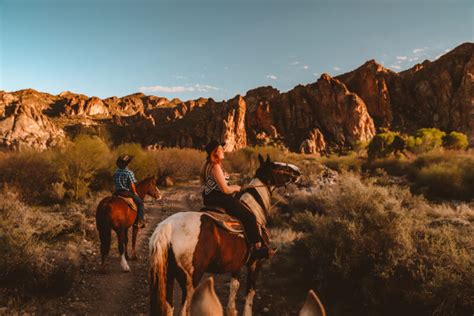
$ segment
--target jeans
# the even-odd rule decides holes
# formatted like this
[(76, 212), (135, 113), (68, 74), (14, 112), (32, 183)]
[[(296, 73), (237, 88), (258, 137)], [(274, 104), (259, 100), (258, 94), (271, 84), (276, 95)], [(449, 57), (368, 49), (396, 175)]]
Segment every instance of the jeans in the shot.
[(137, 219), (143, 219), (144, 217), (144, 203), (142, 199), (137, 195), (130, 191), (126, 190), (119, 190), (115, 193), (126, 195), (132, 198), (134, 202), (137, 206), (138, 210), (137, 215)]
[(261, 239), (258, 228), (255, 215), (246, 208), (238, 199), (234, 197), (230, 194), (225, 194), (221, 192), (217, 191), (212, 191), (208, 194), (203, 194), (203, 201), (205, 206), (215, 206), (224, 208), (228, 214), (237, 218), (241, 222), (244, 227), (248, 241), (251, 243), (256, 243), (261, 242)]

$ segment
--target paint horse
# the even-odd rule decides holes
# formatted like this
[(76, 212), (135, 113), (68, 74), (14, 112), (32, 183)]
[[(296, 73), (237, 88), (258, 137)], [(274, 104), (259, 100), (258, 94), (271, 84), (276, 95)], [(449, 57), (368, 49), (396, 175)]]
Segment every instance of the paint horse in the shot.
[[(233, 234), (217, 225), (215, 221), (204, 212), (196, 212), (190, 211), (177, 213), (169, 217), (158, 225), (150, 239), (150, 314), (155, 315), (173, 315), (173, 294), (174, 280), (177, 280), (182, 290), (182, 306), (180, 315), (184, 316), (188, 315), (190, 302), (194, 290), (205, 272), (222, 274), (231, 273), (230, 293), (227, 308), (228, 315), (237, 315), (235, 301), (239, 285), (239, 275), (243, 266), (247, 266), (248, 272), (246, 298), (244, 315), (251, 315), (257, 275), (264, 260), (255, 260), (250, 257), (251, 250), (245, 238), (241, 235)], [(248, 203), (252, 196), (255, 201), (254, 206), (259, 209), (256, 213), (259, 224), (264, 224), (265, 218), (271, 207), (271, 193), (275, 187), (283, 186), (291, 182), (295, 182), (301, 175), (299, 169), (293, 165), (275, 162), (271, 162), (268, 156), (266, 161), (259, 155), (260, 165), (248, 188), (241, 195), (240, 200)]]
[[(224, 312), (221, 303), (214, 290), (214, 282), (212, 276), (211, 276), (199, 284), (192, 297), (190, 311), (191, 316), (223, 316)], [(307, 296), (306, 300), (299, 312), (299, 316), (326, 316), (325, 308), (316, 294), (313, 290), (309, 290)]]
[[(130, 268), (127, 262), (128, 256), (128, 228), (136, 221), (137, 211), (132, 209), (129, 202), (124, 198), (115, 195), (103, 198), (96, 209), (96, 226), (100, 236), (101, 268), (102, 272), (105, 273), (105, 260), (110, 250), (111, 238), (111, 231), (115, 230), (118, 240), (118, 247), (121, 258), (121, 265), (123, 272), (129, 272)], [(149, 177), (137, 184), (136, 189), (139, 197), (143, 199), (148, 195), (158, 200), (161, 199), (161, 194), (156, 185), (156, 177)], [(132, 261), (137, 259), (135, 247), (139, 228), (134, 225), (132, 233)]]

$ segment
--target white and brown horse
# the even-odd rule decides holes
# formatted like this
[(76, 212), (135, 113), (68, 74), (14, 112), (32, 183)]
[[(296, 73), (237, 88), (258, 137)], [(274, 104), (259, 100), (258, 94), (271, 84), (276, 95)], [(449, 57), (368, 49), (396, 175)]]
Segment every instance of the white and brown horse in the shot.
[[(256, 279), (263, 260), (250, 259), (250, 248), (244, 236), (230, 233), (220, 227), (208, 216), (203, 212), (196, 212), (191, 211), (177, 213), (169, 217), (158, 225), (150, 239), (150, 301), (151, 305), (150, 314), (155, 315), (173, 315), (173, 294), (174, 280), (177, 280), (182, 290), (182, 304), (181, 315), (188, 315), (190, 302), (194, 290), (205, 272), (222, 274), (231, 273), (230, 293), (227, 308), (228, 315), (236, 315), (235, 299), (239, 285), (239, 275), (242, 267), (246, 265), (248, 270), (246, 298), (244, 315), (251, 315)], [(285, 185), (291, 182), (295, 182), (301, 175), (299, 169), (293, 165), (275, 162), (271, 162), (268, 156), (266, 161), (259, 155), (260, 165), (256, 172), (255, 178), (250, 182), (251, 187), (242, 193), (240, 199), (252, 208), (257, 217), (258, 224), (264, 224), (270, 207), (271, 192), (275, 187)]]

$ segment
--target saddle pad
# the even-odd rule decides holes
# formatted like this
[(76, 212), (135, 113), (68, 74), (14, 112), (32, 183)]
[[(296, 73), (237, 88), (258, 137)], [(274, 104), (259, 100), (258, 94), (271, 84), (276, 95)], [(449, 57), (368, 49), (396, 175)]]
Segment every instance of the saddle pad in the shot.
[(137, 211), (137, 207), (133, 200), (133, 198), (127, 197), (120, 195), (114, 195), (117, 197), (125, 201), (128, 205), (133, 211)]
[(243, 234), (244, 232), (242, 224), (235, 218), (225, 213), (216, 212), (213, 210), (202, 209), (201, 211), (206, 215), (213, 219), (216, 223), (219, 226), (228, 231), (232, 233), (239, 234)]

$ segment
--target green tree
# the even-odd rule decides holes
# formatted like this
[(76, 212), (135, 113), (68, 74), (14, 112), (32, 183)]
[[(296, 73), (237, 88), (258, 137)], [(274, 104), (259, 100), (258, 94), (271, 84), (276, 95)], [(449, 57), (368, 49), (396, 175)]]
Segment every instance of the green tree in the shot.
[(468, 139), (466, 135), (460, 132), (452, 131), (451, 133), (447, 134), (442, 138), (443, 146), (443, 147), (447, 149), (458, 150), (465, 150), (469, 145)]
[(63, 148), (59, 150), (56, 156), (56, 164), (58, 167), (59, 176), (64, 183), (68, 196), (74, 199), (81, 199), (85, 197), (89, 190), (89, 186), (99, 170), (107, 167), (110, 163), (110, 152), (108, 147), (102, 139), (93, 136), (79, 135), (74, 140)]

